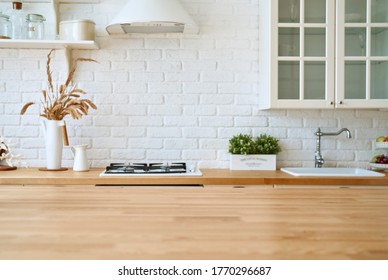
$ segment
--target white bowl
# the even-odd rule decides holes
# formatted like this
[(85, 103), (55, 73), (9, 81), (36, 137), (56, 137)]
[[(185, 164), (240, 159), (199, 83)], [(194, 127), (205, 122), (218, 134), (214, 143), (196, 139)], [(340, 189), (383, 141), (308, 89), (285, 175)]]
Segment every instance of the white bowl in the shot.
[(377, 148), (388, 148), (388, 142), (375, 142), (376, 149)]
[(77, 41), (78, 40), (94, 40), (95, 38), (95, 24), (92, 20), (77, 20), (61, 21), (59, 31), (60, 39), (63, 40)]
[(383, 164), (373, 163), (369, 163), (370, 167), (371, 167), (376, 170), (388, 170), (388, 164)]

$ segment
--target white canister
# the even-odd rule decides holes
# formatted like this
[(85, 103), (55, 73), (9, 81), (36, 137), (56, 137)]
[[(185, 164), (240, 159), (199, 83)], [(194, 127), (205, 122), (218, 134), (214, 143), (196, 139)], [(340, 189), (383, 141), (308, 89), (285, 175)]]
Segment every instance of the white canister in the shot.
[(69, 41), (78, 40), (94, 40), (95, 38), (95, 24), (93, 21), (85, 19), (81, 19), (83, 20), (76, 20), (62, 21), (60, 22), (59, 31), (59, 35), (61, 40), (71, 40)]

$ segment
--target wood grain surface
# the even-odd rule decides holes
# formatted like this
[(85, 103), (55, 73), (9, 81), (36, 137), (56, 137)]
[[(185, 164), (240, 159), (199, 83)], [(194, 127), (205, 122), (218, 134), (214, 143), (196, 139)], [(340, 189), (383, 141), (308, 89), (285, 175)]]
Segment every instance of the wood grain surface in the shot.
[(388, 259), (388, 189), (320, 189), (228, 188), (160, 187), (147, 187), (41, 186), (22, 187), (2, 185), (0, 191), (0, 259), (205, 259)]
[(218, 185), (317, 185), (370, 185), (388, 186), (388, 176), (380, 177), (296, 177), (280, 171), (240, 171), (225, 169), (201, 169), (203, 176), (190, 176), (186, 177), (168, 176), (151, 176), (139, 177), (135, 176), (119, 177), (101, 177), (100, 174), (104, 169), (93, 169), (87, 172), (75, 172), (71, 169), (59, 172), (51, 171), (40, 171), (36, 168), (22, 168), (12, 171), (4, 171), (0, 173), (0, 187), (7, 184), (12, 185), (45, 185), (62, 184), (77, 185), (84, 184), (88, 185), (103, 184), (133, 184), (137, 185), (150, 184), (176, 184), (174, 185), (187, 184)]

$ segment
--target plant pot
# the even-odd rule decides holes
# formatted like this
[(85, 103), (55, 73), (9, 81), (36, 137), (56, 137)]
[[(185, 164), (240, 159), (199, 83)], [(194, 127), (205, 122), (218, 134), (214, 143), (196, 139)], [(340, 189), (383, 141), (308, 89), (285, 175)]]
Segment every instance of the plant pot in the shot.
[(233, 154), (231, 155), (230, 156), (230, 170), (276, 170), (276, 155), (262, 155), (258, 154), (246, 155), (237, 155)]

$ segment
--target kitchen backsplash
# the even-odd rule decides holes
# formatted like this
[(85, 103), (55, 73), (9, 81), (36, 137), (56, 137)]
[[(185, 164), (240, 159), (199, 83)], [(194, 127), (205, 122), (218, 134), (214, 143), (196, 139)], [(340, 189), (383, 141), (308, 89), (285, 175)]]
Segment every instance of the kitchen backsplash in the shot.
[[(200, 167), (229, 168), (228, 139), (236, 133), (268, 133), (279, 138), (283, 150), (278, 157), (278, 166), (313, 166), (315, 145), (314, 133), (319, 126), (324, 131), (335, 131), (343, 127), (349, 128), (355, 138), (347, 139), (344, 135), (322, 138), (322, 150), (327, 166), (354, 166), (365, 167), (373, 153), (373, 141), (375, 137), (388, 134), (387, 111), (369, 110), (283, 110), (259, 111), (260, 93), (260, 82), (258, 78), (259, 0), (180, 0), (200, 27), (199, 35), (177, 34), (163, 35), (141, 34), (110, 38), (105, 31), (105, 26), (120, 7), (122, 0), (102, 0), (96, 4), (60, 4), (61, 20), (76, 19), (91, 19), (96, 22), (96, 32), (100, 50), (73, 50), (73, 57), (86, 57), (98, 60), (100, 64), (84, 63), (79, 65), (75, 79), (97, 106), (97, 110), (80, 120), (67, 119), (68, 132), (71, 145), (84, 143), (89, 145), (88, 155), (94, 167), (102, 167), (113, 161), (143, 161), (176, 160), (197, 163)], [(0, 49), (0, 135), (12, 140), (15, 154), (20, 154), (30, 166), (45, 166), (44, 142), (37, 107), (30, 110), (23, 118), (18, 114), (24, 103), (31, 100), (39, 100), (46, 79), (45, 67), (48, 50)], [(53, 36), (53, 19), (50, 4), (25, 4), (28, 10), (37, 10), (47, 17), (47, 36)], [(62, 77), (65, 64), (63, 51), (56, 51), (52, 67), (55, 77)], [(72, 166), (71, 152), (65, 149), (63, 166)], [(0, 2), (0, 10), (7, 10), (10, 3)]]

